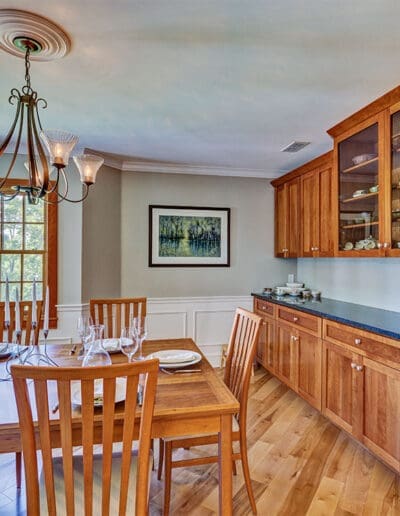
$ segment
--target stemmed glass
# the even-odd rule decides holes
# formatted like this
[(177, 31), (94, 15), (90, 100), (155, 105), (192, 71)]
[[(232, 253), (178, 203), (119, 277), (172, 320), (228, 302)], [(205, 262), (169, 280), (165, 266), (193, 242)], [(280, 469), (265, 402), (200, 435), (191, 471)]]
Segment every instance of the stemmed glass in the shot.
[(142, 316), (132, 317), (132, 324), (134, 332), (134, 335), (138, 343), (139, 351), (139, 355), (136, 360), (144, 360), (145, 358), (142, 353), (142, 345), (147, 336), (147, 332), (146, 317)]
[(136, 352), (138, 348), (138, 341), (135, 336), (134, 332), (134, 328), (132, 326), (123, 328), (122, 327), (120, 341), (119, 340), (121, 350), (128, 358), (128, 362), (133, 362), (133, 357)]
[(88, 342), (89, 342), (92, 330), (91, 329), (93, 322), (92, 317), (88, 315), (83, 315), (78, 317), (77, 324), (78, 333), (80, 337), (82, 345), (82, 348), (78, 356), (78, 359), (82, 360), (84, 355), (88, 352)]

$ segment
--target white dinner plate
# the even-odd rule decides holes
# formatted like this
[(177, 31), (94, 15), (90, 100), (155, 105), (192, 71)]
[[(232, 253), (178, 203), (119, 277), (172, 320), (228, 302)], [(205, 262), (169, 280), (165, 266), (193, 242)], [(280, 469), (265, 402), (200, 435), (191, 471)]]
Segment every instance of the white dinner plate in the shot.
[(194, 351), (182, 350), (165, 350), (161, 351), (155, 352), (147, 356), (147, 359), (158, 358), (160, 361), (160, 367), (167, 368), (175, 368), (184, 367), (195, 364), (201, 361), (202, 357), (200, 354)]
[(107, 352), (111, 354), (120, 352), (120, 348), (119, 339), (117, 338), (105, 338), (107, 339), (103, 339), (103, 347)]
[[(126, 388), (126, 378), (121, 377), (116, 379), (115, 402), (116, 403), (120, 402), (125, 400)], [(95, 380), (94, 397), (94, 406), (99, 407), (103, 405), (103, 384), (102, 380)], [(74, 405), (80, 406), (82, 405), (81, 390), (81, 386), (80, 382), (76, 383), (72, 383), (71, 396), (71, 400)]]

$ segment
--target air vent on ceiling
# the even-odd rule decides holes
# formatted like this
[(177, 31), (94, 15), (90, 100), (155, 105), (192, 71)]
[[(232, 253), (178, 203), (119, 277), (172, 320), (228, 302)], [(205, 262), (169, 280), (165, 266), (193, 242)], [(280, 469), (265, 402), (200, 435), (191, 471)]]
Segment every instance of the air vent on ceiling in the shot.
[(281, 152), (290, 152), (292, 153), (300, 151), (302, 149), (311, 143), (312, 142), (294, 141), (282, 149), (281, 148)]

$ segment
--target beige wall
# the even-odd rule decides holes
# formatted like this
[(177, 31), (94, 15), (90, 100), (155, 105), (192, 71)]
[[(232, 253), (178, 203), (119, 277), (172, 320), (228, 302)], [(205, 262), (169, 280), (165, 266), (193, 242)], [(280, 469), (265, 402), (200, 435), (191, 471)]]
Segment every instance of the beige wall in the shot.
[(121, 172), (103, 165), (98, 174), (96, 184), (91, 187), (90, 193), (83, 205), (83, 218), (82, 275), (82, 302), (88, 302), (91, 298), (102, 297), (120, 297), (121, 273)]
[[(263, 286), (275, 285), (287, 280), (287, 273), (296, 271), (296, 261), (273, 259), (273, 222), (274, 218), (273, 191), (266, 180), (259, 179), (169, 174), (159, 174), (124, 172), (122, 176), (121, 233), (122, 258), (121, 275), (121, 296), (144, 295), (151, 297), (173, 297), (233, 295), (247, 295), (253, 290), (260, 290)], [(148, 208), (150, 204), (231, 207), (231, 267), (224, 268), (200, 267), (152, 268), (148, 266)]]

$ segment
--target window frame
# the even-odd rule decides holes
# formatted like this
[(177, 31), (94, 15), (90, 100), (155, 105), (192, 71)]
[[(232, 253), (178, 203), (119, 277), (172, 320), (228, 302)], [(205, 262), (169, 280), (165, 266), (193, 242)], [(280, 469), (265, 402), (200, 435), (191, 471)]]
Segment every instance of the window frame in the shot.
[[(57, 307), (56, 309), (58, 294), (58, 266), (58, 213), (57, 194), (54, 192), (47, 197), (52, 204), (42, 201), (38, 201), (44, 203), (44, 216), (45, 220), (44, 227), (45, 234), (44, 239), (44, 250), (43, 255), (44, 265), (43, 288), (43, 303), (45, 298), (46, 288), (48, 284), (50, 293), (49, 310), (49, 328), (53, 329), (57, 327)], [(7, 189), (17, 185), (28, 186), (29, 180), (17, 179), (7, 179), (2, 188)], [(18, 253), (22, 255), (32, 253), (26, 253), (21, 249)], [(0, 210), (0, 222), (2, 222), (2, 210)], [(21, 192), (20, 195), (26, 196), (26, 193)], [(3, 254), (3, 249), (0, 249), (0, 254)], [(5, 254), (14, 254), (8, 252)]]

